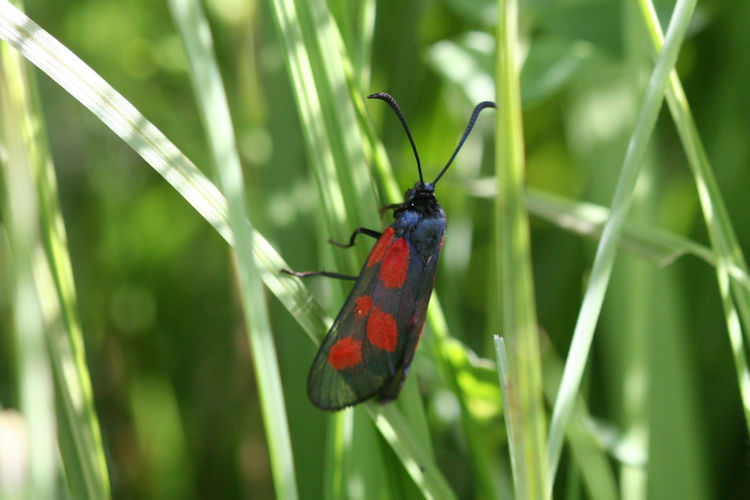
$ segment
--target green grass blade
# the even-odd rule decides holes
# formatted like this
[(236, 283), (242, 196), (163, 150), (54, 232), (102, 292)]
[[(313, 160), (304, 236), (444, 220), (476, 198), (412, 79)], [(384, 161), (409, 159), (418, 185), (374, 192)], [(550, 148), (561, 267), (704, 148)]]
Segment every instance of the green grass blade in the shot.
[(655, 125), (669, 75), (673, 69), (696, 2), (692, 0), (677, 0), (664, 47), (660, 54), (650, 78), (642, 106), (627, 151), (612, 203), (611, 214), (604, 228), (596, 253), (589, 282), (578, 317), (566, 363), (559, 393), (555, 403), (550, 429), (548, 457), (553, 479), (558, 465), (566, 428), (568, 424), (585, 366), (615, 257), (621, 233), (632, 199), (647, 144)]
[[(508, 414), (507, 408), (512, 404), (509, 397), (511, 389), (509, 377), (509, 362), (504, 338), (496, 335), (493, 338), (496, 354), (497, 369), (499, 380), (499, 384), (501, 388), (503, 401), (503, 407), (507, 410), (503, 413)], [(509, 425), (507, 430), (508, 436), (509, 455), (511, 463), (511, 467), (514, 472), (514, 482), (516, 493), (519, 489), (518, 481), (515, 471), (519, 468), (519, 464), (516, 463), (522, 455), (514, 448), (517, 446), (518, 441), (513, 434), (518, 431), (518, 426), (513, 425)]]
[(225, 201), (214, 185), (151, 123), (131, 104), (79, 58), (20, 11), (13, 7), (4, 0), (0, 0), (0, 38), (6, 41), (81, 103), (139, 154), (161, 175), (180, 192), (201, 215), (213, 225), (225, 239), (230, 239), (230, 232), (227, 225)]
[[(532, 188), (527, 188), (525, 196), (526, 207), (531, 215), (574, 233), (593, 238), (601, 236), (603, 228), (610, 215), (609, 209), (592, 203), (577, 201)], [(684, 255), (692, 255), (716, 267), (716, 259), (711, 249), (694, 241), (666, 230), (627, 221), (624, 226), (620, 246), (624, 249), (654, 261), (661, 266), (667, 266)], [(497, 190), (495, 179), (482, 179), (473, 183), (471, 188), (474, 195), (482, 197), (495, 197)], [(750, 291), (750, 276), (738, 265), (730, 262), (728, 270), (731, 277), (742, 287)]]
[(375, 0), (363, 0), (359, 2), (356, 2), (357, 8), (355, 28), (355, 54), (354, 58), (355, 64), (355, 79), (358, 84), (360, 91), (366, 92), (370, 86), (371, 74), (371, 57), (373, 46), (373, 42), (376, 12), (376, 4)]
[(447, 320), (444, 315), (437, 296), (433, 296), (428, 311), (428, 317), (432, 330), (432, 336), (423, 341), (433, 348), (435, 361), (440, 375), (456, 398), (460, 407), (461, 427), (467, 442), (467, 447), (473, 451), (470, 456), (476, 476), (476, 487), (479, 496), (488, 498), (502, 496), (496, 476), (495, 459), (492, 455), (492, 450), (486, 446), (485, 428), (476, 422), (475, 416), (469, 407), (466, 394), (459, 382), (460, 375), (457, 371), (453, 361), (457, 349), (461, 350), (464, 357), (468, 357), (465, 347), (449, 336)]
[(191, 76), (203, 123), (206, 130), (219, 183), (227, 200), (229, 225), (233, 232), (239, 270), (243, 309), (258, 385), (276, 494), (282, 498), (294, 499), (298, 498), (292, 450), (278, 362), (253, 245), (255, 230), (248, 223), (245, 200), (244, 181), (227, 101), (214, 53), (210, 29), (200, 4), (190, 0), (170, 0), (169, 5), (177, 25), (190, 62)]
[[(668, 265), (684, 255), (692, 255), (715, 267), (717, 266), (717, 261), (711, 249), (694, 241), (666, 230), (636, 223), (626, 222), (624, 226), (620, 244), (623, 248), (650, 259), (662, 266)], [(529, 212), (535, 216), (575, 233), (591, 237), (597, 237), (601, 235), (604, 226), (610, 215), (609, 209), (595, 204), (570, 200), (531, 188), (527, 190), (526, 201)], [(729, 263), (728, 270), (730, 276), (743, 288), (750, 290), (750, 277), (744, 269), (737, 264)]]
[(375, 170), (375, 176), (380, 184), (385, 196), (386, 201), (394, 203), (400, 201), (403, 197), (403, 193), (400, 189), (395, 179), (388, 155), (383, 144), (377, 135), (371, 121), (365, 108), (366, 100), (357, 94), (353, 84), (351, 84), (353, 99), (358, 112), (358, 116), (361, 117), (360, 124), (365, 141), (364, 144), (369, 163), (372, 163)]
[[(235, 244), (227, 219), (226, 200), (216, 187), (195, 166), (189, 159), (133, 106), (76, 56), (17, 9), (5, 6), (5, 0), (0, 1), (0, 37), (48, 75), (87, 108), (140, 155), (184, 197), (229, 243)], [(252, 244), (262, 281), (299, 323), (312, 339), (318, 342), (330, 321), (317, 302), (299, 280), (279, 275), (278, 270), (288, 266), (265, 238), (255, 231)], [(433, 460), (416, 461), (412, 456), (412, 461), (420, 463), (425, 469), (418, 473), (413, 469), (407, 469), (415, 480), (419, 480), (421, 488), (431, 491), (443, 491), (447, 481), (434, 479), (442, 476)], [(380, 415), (395, 433), (398, 440), (408, 440), (409, 428), (390, 421), (391, 413)], [(371, 201), (372, 211), (367, 218), (376, 217), (375, 202)], [(407, 446), (399, 456), (403, 459), (411, 449)], [(245, 221), (245, 227), (249, 228), (249, 223)], [(391, 412), (399, 412), (394, 407)]]
[[(364, 154), (359, 157), (350, 156), (361, 144), (356, 123), (349, 120), (353, 115), (351, 101), (347, 94), (353, 87), (349, 87), (345, 78), (345, 58), (336, 57), (342, 45), (331, 17), (318, 2), (298, 2), (291, 0), (274, 0), (269, 3), (296, 103), (310, 165), (314, 174), (320, 202), (319, 219), (325, 220), (325, 229), (318, 234), (343, 242), (348, 236), (347, 231), (360, 225), (373, 226), (375, 222), (371, 216), (376, 212), (373, 196), (361, 196), (364, 206), (370, 206), (370, 217), (360, 219), (356, 213), (358, 205), (350, 198), (353, 193), (364, 193), (355, 189), (351, 182), (353, 173), (364, 172)], [(338, 471), (357, 469), (348, 458), (351, 454), (349, 449), (329, 450), (323, 483), (327, 485), (342, 484)], [(353, 252), (336, 254), (341, 269), (356, 269), (355, 257), (360, 250), (355, 248)], [(328, 430), (333, 435), (343, 435), (345, 419), (335, 418)], [(334, 287), (342, 298), (342, 286)], [(346, 440), (346, 447), (352, 447), (352, 440)], [(324, 327), (319, 333), (327, 331)]]
[[(376, 217), (377, 211), (371, 183), (367, 175), (366, 155), (363, 149), (364, 139), (371, 134), (371, 127), (360, 128), (368, 122), (360, 118), (364, 112), (363, 101), (351, 79), (351, 64), (343, 50), (340, 37), (322, 1), (271, 1), (271, 4), (293, 89), (310, 159), (328, 227), (325, 234), (340, 240), (345, 239), (351, 227), (361, 226), (378, 227), (381, 223)], [(429, 473), (424, 475), (407, 466), (406, 470), (419, 487), (441, 491), (446, 483), (432, 484), (433, 478), (440, 475), (430, 456), (430, 460), (421, 462)], [(391, 422), (389, 428), (396, 430), (403, 440), (407, 434), (416, 434), (407, 428)], [(426, 418), (417, 410), (409, 420), (412, 426), (419, 426)], [(382, 152), (382, 146), (375, 145), (373, 149), (381, 162), (385, 156)], [(409, 398), (410, 390), (400, 396), (402, 402)], [(396, 452), (406, 466), (406, 455)], [(418, 408), (417, 404), (408, 404), (409, 408)], [(349, 264), (350, 269), (356, 266), (352, 260)], [(384, 181), (387, 186), (393, 182)]]
[(17, 458), (24, 460), (21, 477), (17, 478), (18, 484), (2, 484), (3, 494), (20, 498), (55, 498), (58, 476), (53, 379), (42, 312), (41, 295), (46, 290), (39, 290), (34, 278), (34, 271), (39, 259), (43, 260), (42, 239), (38, 218), (39, 202), (33, 175), (34, 145), (30, 143), (28, 89), (20, 73), (21, 61), (6, 45), (0, 48), (0, 142), (2, 146), (3, 202), (3, 215), (12, 261), (8, 292), (11, 303), (12, 325), (17, 361), (18, 401), (23, 420), (16, 428), (18, 434), (14, 436), (26, 453)]
[[(718, 283), (743, 406), (746, 425), (750, 431), (750, 374), (746, 352), (746, 345), (750, 340), (750, 289), (746, 286), (747, 266), (736, 236), (706, 153), (677, 73), (673, 71), (670, 75), (666, 91), (667, 102), (694, 176), (710, 239), (712, 243)], [(652, 2), (648, 0), (640, 0), (638, 4), (654, 53), (660, 51), (664, 43), (661, 27)]]
[(77, 498), (105, 499), (110, 497), (109, 482), (97, 416), (94, 409), (90, 378), (85, 358), (81, 329), (77, 314), (76, 297), (62, 216), (60, 212), (54, 173), (38, 108), (34, 77), (28, 73), (18, 54), (7, 46), (2, 46), (1, 74), (5, 75), (3, 88), (14, 89), (17, 100), (8, 110), (16, 109), (17, 124), (7, 130), (23, 131), (26, 138), (25, 148), (29, 157), (27, 165), (36, 185), (41, 237), (45, 252), (37, 252), (33, 264), (33, 277), (40, 304), (55, 387), (58, 438), (61, 458), (66, 472), (68, 486)]
[[(571, 445), (571, 449), (591, 498), (604, 499), (617, 499), (617, 489), (613, 471), (609, 462), (609, 458), (597, 438), (592, 432), (591, 417), (582, 397), (578, 396), (576, 403), (572, 425), (566, 431)], [(546, 349), (544, 362), (545, 366), (544, 381), (546, 399), (552, 404), (562, 375), (562, 363), (556, 358), (553, 349)], [(494, 340), (500, 384), (503, 388), (503, 395), (504, 405), (510, 404), (507, 399), (508, 389), (508, 360), (504, 339), (495, 335)], [(517, 453), (511, 452), (511, 460), (515, 459)], [(509, 445), (513, 446), (514, 440), (510, 440)]]
[[(601, 442), (592, 431), (592, 419), (583, 397), (579, 394), (576, 399), (571, 422), (566, 431), (566, 435), (575, 465), (579, 470), (588, 493), (588, 497), (600, 500), (615, 500), (618, 496), (618, 490), (614, 472), (610, 463), (610, 458)], [(562, 363), (554, 350), (550, 347), (544, 350), (544, 388), (546, 401), (552, 406), (562, 376)]]
[(345, 46), (350, 48), (353, 81), (357, 89), (357, 94), (366, 94), (369, 90), (370, 85), (372, 45), (375, 25), (376, 2), (372, 0), (362, 0), (358, 2), (350, 2), (346, 0), (328, 1), (329, 8), (336, 17), (343, 40)]
[(422, 448), (409, 429), (409, 425), (401, 412), (393, 405), (380, 405), (370, 402), (366, 404), (366, 409), (381, 434), (400, 459), (409, 475), (424, 494), (425, 498), (444, 499), (454, 499), (455, 495), (435, 464), (432, 458), (423, 446)]
[[(293, 90), (311, 164), (327, 224), (326, 233), (330, 238), (341, 241), (348, 237), (352, 228), (362, 225), (373, 226), (377, 224), (377, 207), (362, 148), (362, 136), (349, 90), (344, 61), (345, 55), (341, 53), (341, 41), (334, 23), (323, 2), (313, 1), (272, 0), (271, 5)], [(354, 254), (349, 262), (355, 268)]]
[[(130, 146), (176, 190), (199, 213), (209, 222), (226, 241), (233, 245), (233, 237), (228, 225), (225, 198), (207, 177), (170, 141), (131, 104), (81, 60), (21, 12), (0, 0), (0, 37), (65, 89)], [(309, 292), (299, 281), (280, 276), (278, 270), (288, 266), (267, 240), (255, 232), (253, 245), (264, 282), (296, 319), (313, 340), (317, 340), (330, 321)]]
[(547, 494), (549, 478), (545, 456), (546, 441), (540, 355), (532, 278), (528, 216), (523, 206), (525, 167), (520, 88), (520, 73), (518, 27), (518, 2), (514, 0), (499, 1), (497, 65), (498, 106), (497, 151), (495, 166), (498, 189), (498, 195), (495, 206), (495, 245), (499, 252), (497, 287), (500, 293), (497, 309), (501, 314), (502, 335), (505, 340), (507, 352), (507, 366), (504, 372), (504, 408), (509, 440), (515, 492), (517, 498), (540, 499)]
[[(599, 238), (610, 215), (609, 209), (590, 203), (571, 200), (552, 194), (529, 188), (526, 194), (526, 203), (530, 213), (559, 227), (581, 235)], [(664, 267), (684, 255), (691, 254), (713, 265), (714, 260), (710, 250), (704, 246), (668, 231), (631, 222), (626, 222), (623, 227), (622, 237), (619, 243), (622, 247), (644, 256)], [(742, 273), (738, 268), (737, 272), (741, 277)]]

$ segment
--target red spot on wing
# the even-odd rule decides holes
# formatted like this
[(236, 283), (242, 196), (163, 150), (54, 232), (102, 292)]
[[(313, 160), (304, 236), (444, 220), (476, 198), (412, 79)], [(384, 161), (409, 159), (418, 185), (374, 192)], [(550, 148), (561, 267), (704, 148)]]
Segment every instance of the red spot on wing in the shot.
[(405, 281), (409, 265), (409, 246), (404, 238), (399, 238), (392, 244), (383, 258), (383, 262), (379, 272), (379, 278), (386, 287), (395, 288), (400, 288)]
[(372, 303), (371, 296), (367, 295), (355, 298), (355, 302), (354, 313), (355, 317), (360, 318), (367, 316), (369, 314)]
[(368, 268), (377, 263), (383, 258), (392, 240), (394, 234), (394, 230), (392, 227), (388, 227), (383, 233), (368, 257), (367, 268)]
[(394, 351), (397, 345), (398, 337), (396, 321), (392, 315), (384, 312), (375, 307), (373, 307), (367, 323), (367, 337), (371, 344), (376, 347), (390, 352)]
[(336, 370), (342, 370), (346, 368), (353, 368), (361, 362), (362, 357), (361, 348), (362, 342), (350, 337), (343, 337), (336, 342), (331, 348), (329, 352), (328, 359), (329, 364)]

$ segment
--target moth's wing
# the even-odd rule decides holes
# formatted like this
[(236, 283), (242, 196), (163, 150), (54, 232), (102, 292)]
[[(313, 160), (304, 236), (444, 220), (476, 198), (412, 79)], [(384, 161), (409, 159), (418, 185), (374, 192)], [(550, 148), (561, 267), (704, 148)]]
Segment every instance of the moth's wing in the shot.
[[(372, 396), (385, 382), (386, 374), (370, 370), (365, 363), (363, 344), (366, 340), (366, 319), (355, 316), (356, 299), (370, 293), (375, 281), (376, 269), (363, 269), (351, 292), (320, 347), (314, 360), (308, 375), (308, 395), (313, 404), (321, 409), (336, 410), (358, 403)], [(339, 366), (346, 365), (338, 370), (330, 364), (332, 359), (338, 360)]]
[(403, 351), (395, 373), (391, 379), (378, 393), (378, 398), (381, 403), (391, 401), (397, 397), (407, 375), (423, 330), (427, 308), (432, 292), (440, 255), (444, 243), (446, 224), (441, 210), (439, 215), (425, 217), (421, 214), (415, 218), (412, 213), (411, 217), (403, 216), (403, 231), (401, 231), (410, 248), (410, 257), (409, 268), (397, 314), (399, 318), (399, 331), (404, 340)]
[(403, 350), (400, 356), (396, 371), (390, 380), (378, 392), (378, 400), (383, 403), (393, 400), (398, 396), (408, 372), (424, 327), (427, 308), (432, 293), (441, 247), (424, 261), (415, 251), (411, 258), (407, 280), (399, 303), (397, 316), (403, 320), (399, 322), (399, 329), (400, 335), (403, 339)]
[(322, 409), (335, 410), (361, 402), (377, 394), (383, 402), (395, 398), (408, 371), (423, 325), (428, 300), (432, 290), (439, 252), (426, 259), (418, 254), (406, 237), (394, 236), (393, 228), (387, 228), (373, 249), (343, 307), (317, 353), (308, 377), (308, 394), (313, 404)]

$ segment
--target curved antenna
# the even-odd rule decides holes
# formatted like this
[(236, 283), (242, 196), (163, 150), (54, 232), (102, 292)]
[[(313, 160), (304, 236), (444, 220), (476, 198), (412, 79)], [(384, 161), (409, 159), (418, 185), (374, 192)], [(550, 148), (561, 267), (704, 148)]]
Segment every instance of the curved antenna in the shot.
[(414, 141), (402, 112), (399, 106), (393, 97), (387, 93), (381, 92), (369, 95), (367, 99), (379, 99), (388, 103), (397, 115), (403, 126), (412, 148), (416, 160), (419, 176), (420, 183), (424, 184), (422, 175), (421, 164)]
[(439, 180), (449, 167), (466, 140), (474, 125), (480, 112), (487, 107), (496, 108), (496, 103), (489, 101), (482, 101), (474, 108), (467, 127), (457, 147), (445, 166), (432, 183), (434, 185)]

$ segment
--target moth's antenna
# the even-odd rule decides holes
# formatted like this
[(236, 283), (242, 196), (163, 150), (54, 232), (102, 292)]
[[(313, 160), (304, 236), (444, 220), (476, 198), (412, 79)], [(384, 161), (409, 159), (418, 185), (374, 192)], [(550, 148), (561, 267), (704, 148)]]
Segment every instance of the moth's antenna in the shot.
[(482, 110), (489, 107), (496, 108), (496, 103), (489, 101), (482, 101), (474, 108), (467, 127), (457, 147), (445, 166), (432, 183), (434, 185), (448, 169), (455, 157), (463, 145), (472, 129), (479, 114)]
[(395, 99), (387, 93), (380, 92), (369, 95), (367, 99), (379, 99), (388, 103), (397, 115), (403, 126), (412, 148), (416, 160), (419, 176), (420, 183), (424, 184), (422, 175), (421, 164), (414, 141), (411, 134), (408, 126), (401, 110)]

